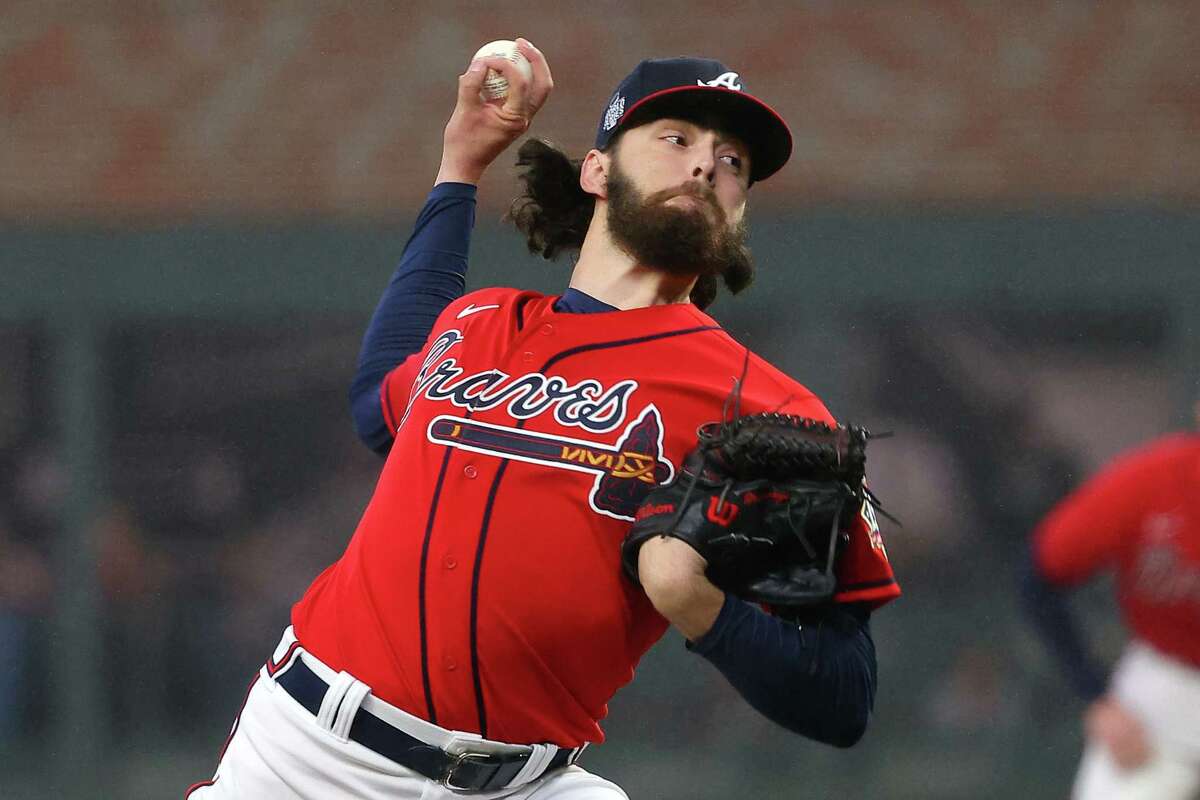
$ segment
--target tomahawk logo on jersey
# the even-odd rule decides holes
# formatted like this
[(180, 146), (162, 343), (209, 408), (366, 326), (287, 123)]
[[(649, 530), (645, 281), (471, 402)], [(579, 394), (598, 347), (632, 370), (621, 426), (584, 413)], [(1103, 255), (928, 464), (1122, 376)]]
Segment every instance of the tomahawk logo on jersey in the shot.
[[(380, 392), (385, 417), (397, 437), (372, 500), (344, 557), (320, 576), (293, 614), (297, 635), (314, 653), (365, 681), (377, 696), (444, 726), (512, 742), (547, 741), (568, 747), (604, 739), (598, 724), (613, 693), (632, 678), (634, 665), (668, 627), (640, 589), (622, 576), (619, 547), (640, 502), (654, 486), (672, 479), (702, 424), (721, 418), (726, 401), (745, 364), (746, 351), (695, 305), (677, 304), (595, 314), (556, 313), (552, 297), (509, 289), (485, 289), (457, 299), (441, 314), (423, 349), (389, 373)], [(859, 515), (838, 565), (838, 601), (880, 605), (900, 594), (869, 508)], [(833, 422), (814, 395), (757, 357), (751, 355), (741, 390), (741, 412), (777, 411)], [(419, 647), (406, 645), (418, 631)]]
[[(523, 430), (519, 424), (503, 425), (451, 415), (440, 415), (429, 421), (426, 436), (432, 442), (488, 455), (596, 474), (588, 501), (595, 512), (632, 522), (635, 508), (650, 488), (673, 479), (674, 466), (663, 458), (661, 415), (652, 403), (643, 408), (614, 444)], [(450, 329), (435, 339), (414, 381), (400, 428), (417, 398), (447, 402), (476, 414), (502, 405), (512, 420), (525, 421), (549, 413), (562, 428), (578, 427), (589, 433), (606, 433), (628, 419), (628, 396), (639, 386), (635, 380), (622, 380), (609, 387), (591, 378), (572, 384), (560, 376), (534, 372), (513, 376), (495, 368), (466, 374), (451, 351), (465, 338), (460, 330)]]

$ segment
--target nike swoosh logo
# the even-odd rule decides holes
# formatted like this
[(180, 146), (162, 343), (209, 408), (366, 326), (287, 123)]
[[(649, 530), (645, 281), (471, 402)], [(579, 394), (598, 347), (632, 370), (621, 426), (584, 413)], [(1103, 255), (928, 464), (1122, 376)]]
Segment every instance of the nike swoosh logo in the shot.
[(470, 304), (461, 310), (456, 316), (457, 319), (461, 319), (475, 313), (486, 310), (499, 308), (499, 305), (491, 305), (475, 306), (474, 304)]

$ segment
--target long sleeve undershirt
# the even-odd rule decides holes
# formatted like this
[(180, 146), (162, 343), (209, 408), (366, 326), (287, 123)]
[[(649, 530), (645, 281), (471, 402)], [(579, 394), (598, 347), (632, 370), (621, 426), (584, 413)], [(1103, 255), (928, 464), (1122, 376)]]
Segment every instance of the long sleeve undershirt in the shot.
[(398, 266), (383, 294), (366, 331), (358, 359), (357, 371), (350, 388), (350, 403), (356, 431), (365, 444), (377, 453), (386, 454), (392, 445), (392, 434), (384, 419), (380, 396), (381, 383), (386, 374), (409, 356), (421, 350), (438, 317), (448, 304), (464, 294), (470, 236), (475, 220), (476, 186), (446, 182), (434, 187), (419, 215)]
[(865, 731), (874, 705), (877, 677), (875, 650), (869, 627), (869, 611), (858, 605), (834, 605), (811, 615), (812, 619), (797, 626), (770, 614), (729, 594), (710, 632), (686, 646), (713, 664), (752, 707), (781, 726), (815, 740), (843, 748), (854, 745)]
[(1038, 567), (1031, 548), (1026, 557), (1022, 579), (1021, 595), (1025, 610), (1039, 636), (1060, 666), (1065, 677), (1082, 699), (1091, 702), (1105, 693), (1107, 683), (1102, 668), (1092, 655), (1085, 639), (1083, 631), (1070, 607), (1070, 588), (1056, 585), (1045, 578)]
[[(729, 595), (711, 631), (687, 647), (713, 664), (753, 708), (789, 730), (831, 745), (847, 748), (861, 738), (872, 710), (876, 686), (876, 658), (869, 630), (869, 612), (858, 606), (833, 606), (808, 624), (788, 623)], [(393, 441), (383, 416), (380, 394), (383, 377), (409, 356), (421, 350), (439, 314), (464, 292), (469, 244), (475, 213), (475, 186), (447, 182), (434, 187), (420, 213), (396, 271), (385, 290), (366, 331), (349, 397), (356, 430), (368, 448), (385, 455)], [(571, 288), (554, 305), (558, 312), (585, 313), (616, 310), (611, 306)]]

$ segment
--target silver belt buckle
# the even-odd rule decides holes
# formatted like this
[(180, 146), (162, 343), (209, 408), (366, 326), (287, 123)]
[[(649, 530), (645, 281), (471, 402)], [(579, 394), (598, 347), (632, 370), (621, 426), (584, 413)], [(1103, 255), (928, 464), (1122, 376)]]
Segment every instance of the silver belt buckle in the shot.
[(457, 785), (453, 782), (457, 770), (465, 763), (476, 758), (481, 765), (486, 766), (491, 757), (488, 753), (474, 753), (469, 751), (453, 755), (454, 761), (448, 768), (440, 781), (441, 785), (453, 791), (478, 791), (483, 787)]

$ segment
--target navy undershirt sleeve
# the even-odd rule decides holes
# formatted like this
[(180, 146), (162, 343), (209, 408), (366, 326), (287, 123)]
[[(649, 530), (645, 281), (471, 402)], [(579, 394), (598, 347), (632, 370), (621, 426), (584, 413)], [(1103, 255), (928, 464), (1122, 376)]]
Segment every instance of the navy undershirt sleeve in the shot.
[(374, 451), (385, 455), (392, 444), (392, 434), (385, 421), (380, 400), (381, 382), (388, 372), (422, 348), (438, 317), (448, 304), (464, 294), (470, 237), (475, 218), (476, 186), (449, 182), (434, 187), (419, 215), (398, 266), (382, 296), (365, 333), (349, 395), (355, 428), (361, 440)]
[(1026, 558), (1021, 590), (1022, 601), (1027, 615), (1045, 646), (1059, 664), (1066, 678), (1080, 697), (1089, 702), (1100, 697), (1107, 689), (1103, 670), (1090, 654), (1080, 627), (1071, 611), (1069, 600), (1069, 589), (1057, 586), (1048, 581), (1037, 568), (1031, 547)]
[(800, 625), (782, 620), (729, 594), (710, 632), (686, 646), (713, 664), (752, 707), (783, 727), (817, 741), (839, 747), (851, 747), (865, 732), (873, 707), (877, 681), (875, 650), (869, 629), (869, 611), (857, 605), (835, 605), (825, 610), (820, 617)]

